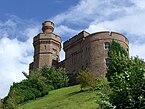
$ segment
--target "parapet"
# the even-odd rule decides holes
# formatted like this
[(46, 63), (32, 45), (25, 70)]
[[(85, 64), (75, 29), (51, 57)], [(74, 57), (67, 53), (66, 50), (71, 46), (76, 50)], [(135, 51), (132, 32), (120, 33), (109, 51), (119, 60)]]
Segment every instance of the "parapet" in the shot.
[(85, 31), (83, 31), (79, 33), (73, 37), (63, 43), (64, 52), (70, 45), (73, 45), (83, 40), (88, 36), (91, 34)]

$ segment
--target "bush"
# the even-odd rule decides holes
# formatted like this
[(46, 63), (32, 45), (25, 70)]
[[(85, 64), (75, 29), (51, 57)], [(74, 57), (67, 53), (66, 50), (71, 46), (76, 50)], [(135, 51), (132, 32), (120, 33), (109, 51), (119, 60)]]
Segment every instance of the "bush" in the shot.
[(83, 70), (85, 71), (82, 71), (78, 74), (77, 79), (78, 82), (80, 83), (81, 89), (82, 90), (86, 88), (88, 88), (90, 90), (95, 90), (97, 82), (97, 78), (95, 74), (87, 70)]

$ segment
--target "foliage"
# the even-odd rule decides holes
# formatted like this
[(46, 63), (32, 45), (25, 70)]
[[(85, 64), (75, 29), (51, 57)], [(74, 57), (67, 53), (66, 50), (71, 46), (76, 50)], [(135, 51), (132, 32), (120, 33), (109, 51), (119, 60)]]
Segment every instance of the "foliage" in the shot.
[(113, 41), (109, 51), (110, 63), (108, 69), (107, 78), (109, 82), (110, 87), (113, 93), (109, 94), (109, 99), (110, 103), (116, 106), (116, 109), (145, 109), (145, 75), (144, 77), (145, 71), (145, 64), (142, 60), (137, 57), (136, 57), (129, 59), (127, 53), (119, 44), (119, 42), (117, 45), (117, 42)]
[(99, 109), (101, 108), (102, 109), (115, 109), (115, 105), (114, 107), (110, 102), (110, 100), (109, 96), (112, 92), (110, 86), (109, 85), (109, 81), (108, 83), (107, 78), (103, 77), (104, 78), (100, 78), (99, 77), (97, 86), (98, 88), (97, 87), (98, 91), (97, 96), (100, 98), (98, 99), (97, 100), (97, 104), (99, 104), (99, 108), (96, 108)]
[(0, 109), (3, 109), (3, 103), (1, 102), (1, 98), (0, 100)]
[(43, 67), (39, 69), (34, 69), (34, 70), (30, 72), (29, 76), (24, 73), (22, 73), (26, 75), (24, 76), (27, 76), (27, 79), (22, 81), (18, 83), (13, 83), (13, 84), (10, 88), (10, 90), (8, 96), (4, 98), (4, 100), (5, 108), (12, 109), (14, 108), (19, 104), (26, 101), (30, 100), (47, 95), (50, 90), (67, 86), (68, 80), (68, 78), (65, 71), (62, 69), (57, 69), (45, 67)]
[(68, 82), (69, 80), (67, 74), (66, 76), (66, 71), (65, 70), (61, 68), (57, 69), (53, 68), (47, 68), (45, 65), (41, 70), (42, 76), (46, 78), (45, 82), (48, 84), (52, 85), (54, 88), (55, 89), (68, 86)]
[(77, 79), (78, 82), (80, 83), (81, 89), (82, 90), (86, 88), (90, 88), (88, 89), (93, 90), (96, 88), (97, 80), (97, 76), (93, 73), (88, 70), (83, 70), (85, 71), (82, 71), (78, 74)]

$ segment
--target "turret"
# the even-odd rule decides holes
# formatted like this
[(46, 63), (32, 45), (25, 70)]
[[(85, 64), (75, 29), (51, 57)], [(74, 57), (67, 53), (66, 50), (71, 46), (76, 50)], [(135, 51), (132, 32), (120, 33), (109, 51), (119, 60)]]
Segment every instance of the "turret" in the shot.
[(44, 21), (46, 22), (42, 23), (42, 29), (43, 33), (39, 33), (38, 35), (34, 37), (33, 41), (34, 51), (34, 63), (33, 61), (30, 65), (30, 70), (36, 68), (40, 68), (46, 65), (46, 66), (53, 67), (51, 66), (56, 67), (57, 67), (57, 65), (59, 61), (59, 53), (61, 49), (61, 39), (57, 34), (56, 36), (53, 32), (54, 28), (54, 23), (50, 21)]
[(46, 22), (42, 23), (42, 30), (44, 34), (48, 34), (53, 33), (54, 29), (54, 23), (50, 21), (44, 21)]

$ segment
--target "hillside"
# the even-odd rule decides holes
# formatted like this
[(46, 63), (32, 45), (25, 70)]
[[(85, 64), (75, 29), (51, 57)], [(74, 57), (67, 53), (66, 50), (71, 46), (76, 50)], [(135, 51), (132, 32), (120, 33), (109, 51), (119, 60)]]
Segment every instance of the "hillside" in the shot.
[(39, 98), (35, 100), (30, 101), (24, 104), (22, 104), (16, 109), (96, 109), (97, 105), (95, 101), (97, 100), (96, 92), (80, 92), (80, 88), (79, 85), (75, 85), (77, 86), (66, 87), (68, 88), (63, 88), (51, 91), (49, 94), (44, 97), (40, 98)]

